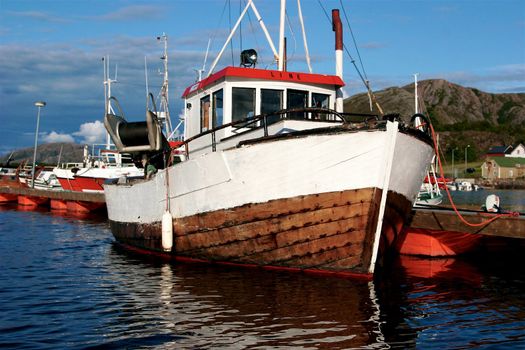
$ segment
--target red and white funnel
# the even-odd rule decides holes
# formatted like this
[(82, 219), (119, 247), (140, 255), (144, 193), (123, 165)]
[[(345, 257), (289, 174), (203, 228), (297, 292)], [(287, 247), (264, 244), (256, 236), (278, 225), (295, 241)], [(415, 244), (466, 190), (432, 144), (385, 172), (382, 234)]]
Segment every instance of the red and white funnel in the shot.
[[(336, 74), (339, 78), (343, 79), (343, 35), (342, 24), (340, 18), (338, 9), (332, 9), (332, 18), (333, 30), (335, 33), (335, 68)], [(338, 88), (336, 92), (336, 101), (335, 110), (338, 112), (343, 112), (343, 96), (342, 89)]]

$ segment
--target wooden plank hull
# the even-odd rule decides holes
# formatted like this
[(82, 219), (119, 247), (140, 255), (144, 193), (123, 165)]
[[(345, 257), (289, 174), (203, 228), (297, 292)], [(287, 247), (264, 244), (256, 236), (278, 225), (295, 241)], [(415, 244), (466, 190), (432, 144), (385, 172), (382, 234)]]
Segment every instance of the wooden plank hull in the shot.
[[(254, 266), (269, 266), (307, 270), (328, 271), (367, 275), (371, 260), (371, 251), (377, 222), (381, 190), (373, 188), (362, 189), (303, 196), (248, 205), (174, 219), (174, 247), (172, 252), (168, 254), (171, 258), (180, 257), (215, 262), (226, 262)], [(145, 224), (110, 221), (113, 234), (119, 242), (162, 254), (160, 222)], [(396, 234), (407, 218), (398, 211), (390, 209), (385, 216), (384, 231)], [(392, 194), (388, 198), (392, 207), (403, 207), (410, 206), (410, 202), (401, 196)], [(389, 243), (384, 241), (381, 249), (386, 249)]]

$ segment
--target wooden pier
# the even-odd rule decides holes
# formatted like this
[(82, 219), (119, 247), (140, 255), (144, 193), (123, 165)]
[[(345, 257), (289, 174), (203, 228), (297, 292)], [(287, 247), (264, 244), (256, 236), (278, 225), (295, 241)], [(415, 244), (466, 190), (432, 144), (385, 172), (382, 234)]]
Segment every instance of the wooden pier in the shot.
[(104, 193), (100, 192), (91, 192), (59, 191), (54, 191), (21, 187), (2, 186), (0, 189), (0, 203), (11, 202), (18, 202), (19, 205), (26, 206), (48, 206), (52, 209), (57, 210), (65, 210), (73, 212), (91, 212), (105, 207), (105, 200)]
[(453, 256), (480, 251), (491, 252), (520, 249), (525, 248), (525, 213), (519, 213), (515, 216), (502, 216), (485, 224), (481, 224), (493, 218), (498, 214), (489, 213), (477, 210), (463, 209), (459, 211), (462, 216), (470, 225), (463, 222), (452, 208), (442, 207), (418, 208), (413, 211), (413, 216), (410, 226), (405, 228), (399, 235), (396, 246), (398, 252), (405, 255), (413, 255), (429, 257), (436, 257)]
[[(414, 215), (410, 227), (415, 228), (439, 231), (456, 232), (494, 236), (525, 239), (525, 213), (517, 216), (507, 216), (501, 217), (485, 225), (479, 226), (470, 226), (462, 222), (458, 216), (452, 208), (441, 207), (435, 208), (418, 208), (414, 210)], [(469, 222), (475, 224), (479, 224), (494, 217), (495, 213), (490, 213), (477, 210), (462, 209), (458, 212)]]

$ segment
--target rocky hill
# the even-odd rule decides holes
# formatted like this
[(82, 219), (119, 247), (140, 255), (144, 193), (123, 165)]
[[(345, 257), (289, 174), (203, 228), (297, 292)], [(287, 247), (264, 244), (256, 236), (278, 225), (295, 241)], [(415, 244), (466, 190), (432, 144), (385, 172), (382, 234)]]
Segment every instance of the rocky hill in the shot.
[[(434, 124), (441, 126), (452, 125), (459, 123), (481, 123), (485, 122), (495, 126), (504, 124), (520, 126), (525, 125), (525, 93), (494, 94), (485, 92), (472, 88), (463, 87), (444, 80), (423, 80), (418, 83), (418, 90), (419, 96), (431, 117)], [(414, 114), (414, 85), (410, 84), (403, 87), (391, 87), (374, 93), (385, 113), (399, 113), (406, 118)], [(352, 112), (370, 112), (368, 96), (364, 93), (346, 99), (344, 105), (345, 111)], [(377, 113), (375, 107), (373, 112)]]
[[(57, 164), (60, 153), (62, 148), (61, 162), (82, 162), (83, 156), (83, 145), (71, 143), (50, 143), (46, 144), (38, 145), (37, 156), (37, 163), (42, 164), (53, 165)], [(33, 147), (20, 149), (13, 152), (11, 160), (11, 164), (19, 164), (25, 161), (25, 162), (32, 163), (33, 159)], [(6, 154), (1, 156), (0, 157), (0, 164), (4, 164), (11, 154)]]
[[(521, 142), (525, 144), (525, 93), (493, 94), (451, 83), (444, 80), (425, 80), (418, 83), (419, 102), (423, 112), (429, 116), (436, 130), (440, 135), (440, 145), (445, 153), (455, 147), (460, 149), (470, 145), (469, 154), (469, 159), (480, 158), (490, 147), (498, 145), (516, 145)], [(374, 93), (385, 113), (399, 113), (406, 122), (414, 113), (414, 85), (410, 84), (402, 87), (392, 87)], [(364, 113), (370, 113), (370, 104), (367, 94), (358, 94), (346, 99), (344, 103), (345, 112)], [(372, 113), (378, 113), (375, 107)]]

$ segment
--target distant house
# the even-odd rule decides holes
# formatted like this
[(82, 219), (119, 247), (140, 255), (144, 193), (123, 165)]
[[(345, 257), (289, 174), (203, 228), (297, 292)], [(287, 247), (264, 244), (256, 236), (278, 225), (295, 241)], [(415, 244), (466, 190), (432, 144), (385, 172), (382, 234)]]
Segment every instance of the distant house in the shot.
[(511, 157), (497, 156), (492, 158), (488, 158), (481, 166), (482, 177), (486, 179), (510, 179), (525, 178), (525, 157)]
[(495, 146), (490, 148), (486, 155), (487, 158), (494, 157), (503, 157), (512, 152), (513, 148), (512, 146)]
[(521, 143), (515, 147), (510, 153), (506, 154), (505, 153), (505, 157), (512, 157), (525, 158), (525, 146)]

